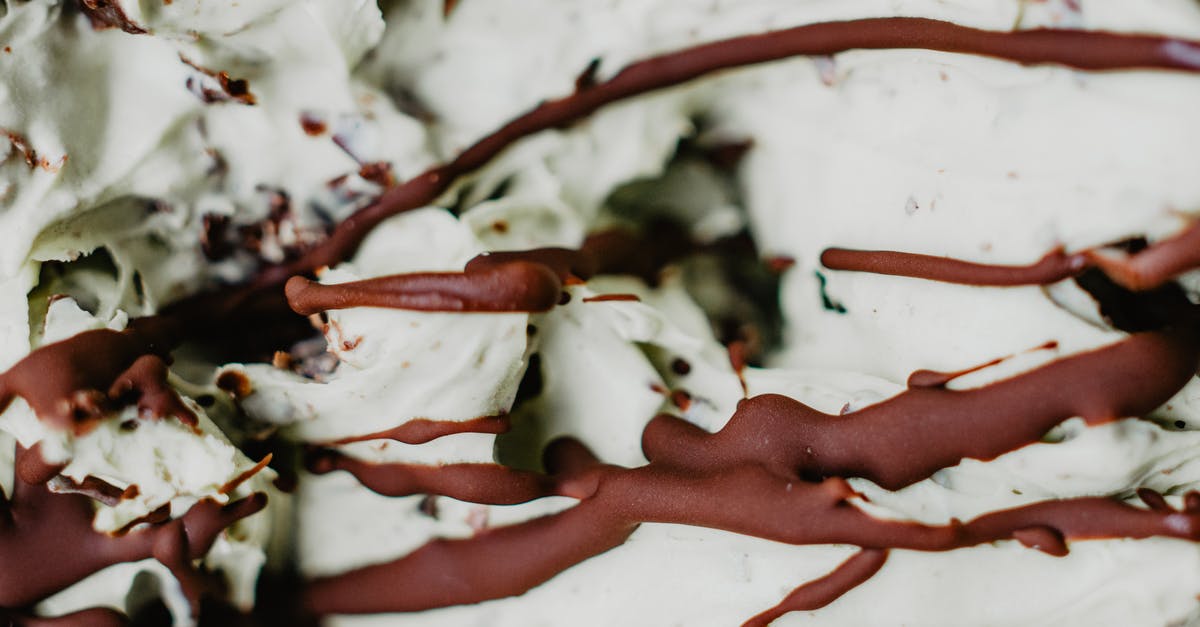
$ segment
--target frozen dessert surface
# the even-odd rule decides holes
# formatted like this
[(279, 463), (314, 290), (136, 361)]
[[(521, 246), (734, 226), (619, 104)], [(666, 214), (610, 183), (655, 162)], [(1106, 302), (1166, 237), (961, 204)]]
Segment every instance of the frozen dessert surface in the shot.
[(1200, 93), (1200, 9), (1193, 1), (793, 2), (386, 2), (148, 3), (37, 0), (0, 4), (0, 234), (0, 421), (8, 527), (0, 530), (0, 612), (17, 624), (204, 624), (237, 615), (248, 624), (400, 625), (679, 624), (1186, 624), (1200, 615), (1200, 496), (1195, 395), (1200, 343), (1197, 282), (1200, 193), (1192, 174), (1200, 129), (1190, 105)]

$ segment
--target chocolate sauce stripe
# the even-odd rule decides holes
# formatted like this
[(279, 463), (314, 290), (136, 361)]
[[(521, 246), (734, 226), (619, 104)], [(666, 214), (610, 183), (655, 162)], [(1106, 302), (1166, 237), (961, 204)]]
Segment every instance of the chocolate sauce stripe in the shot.
[(219, 534), (230, 525), (261, 510), (265, 505), (265, 496), (259, 493), (223, 506), (210, 499), (201, 500), (179, 519), (141, 527), (122, 535), (104, 534), (93, 529), (94, 510), (91, 498), (80, 494), (55, 494), (41, 481), (32, 484), (24, 478), (31, 475), (39, 479), (49, 471), (36, 451), (18, 449), (13, 494), (0, 504), (0, 575), (0, 608), (13, 609), (28, 607), (110, 565), (154, 557), (169, 567), (197, 602), (199, 574), (190, 563), (207, 553)]
[(826, 249), (821, 256), (821, 264), (828, 269), (908, 277), (975, 286), (1005, 286), (1044, 285), (1079, 276), (1088, 269), (1098, 268), (1116, 283), (1132, 291), (1145, 291), (1158, 288), (1186, 272), (1200, 267), (1200, 219), (1176, 235), (1158, 242), (1132, 255), (1111, 254), (1099, 249), (1091, 249), (1068, 256), (1060, 250), (1053, 251), (1034, 264), (1022, 266), (984, 264), (916, 253), (874, 250)]
[(330, 450), (322, 450), (310, 455), (306, 465), (312, 473), (323, 474), (339, 470), (349, 472), (364, 486), (381, 495), (394, 497), (424, 494), (448, 497), (465, 502), (495, 505), (508, 505), (524, 503), (544, 497), (560, 494), (555, 479), (543, 474), (518, 470), (492, 463), (455, 463), (436, 465), (401, 463), (375, 463), (367, 462)]
[(882, 568), (888, 556), (886, 551), (875, 549), (868, 549), (859, 551), (826, 575), (818, 579), (806, 583), (795, 589), (780, 603), (748, 620), (742, 627), (768, 627), (770, 623), (788, 613), (796, 611), (811, 611), (825, 607), (870, 578)]
[(462, 421), (446, 420), (435, 420), (424, 418), (412, 418), (393, 428), (363, 435), (349, 436), (328, 442), (326, 444), (346, 444), (355, 442), (384, 439), (396, 441), (412, 445), (424, 444), (446, 436), (469, 433), (498, 434), (506, 433), (510, 428), (510, 420), (506, 412), (497, 415), (480, 417)]
[[(201, 295), (171, 309), (166, 316), (136, 320), (126, 332), (91, 332), (38, 349), (0, 377), (0, 407), (19, 394), (28, 401), (40, 418), (60, 427), (85, 432), (117, 398), (133, 392), (151, 415), (178, 414), (178, 398), (160, 378), (166, 364), (141, 361), (148, 354), (163, 359), (181, 339), (181, 330), (194, 326), (212, 333), (258, 296), (275, 290), (291, 277), (333, 264), (352, 254), (370, 230), (388, 217), (435, 202), (458, 178), (479, 168), (519, 139), (543, 130), (568, 126), (612, 102), (683, 83), (714, 72), (798, 55), (828, 55), (851, 49), (916, 48), (991, 56), (1026, 64), (1052, 63), (1090, 70), (1157, 69), (1196, 71), (1197, 43), (1168, 38), (1071, 31), (989, 32), (921, 18), (885, 18), (810, 25), (707, 44), (632, 64), (605, 82), (580, 81), (578, 93), (543, 104), (474, 144), (452, 162), (433, 169), (391, 190), (340, 224), (328, 238), (293, 263), (264, 269), (251, 284), (218, 294)], [(489, 532), (473, 541), (435, 543), (382, 570), (411, 586), (403, 592), (419, 599), (408, 609), (440, 606), (448, 600), (477, 598), (542, 582), (566, 566), (620, 544), (636, 525), (635, 518), (623, 518), (594, 504), (606, 502), (603, 484), (595, 496), (555, 518)], [(488, 574), (477, 581), (467, 576), (458, 587), (430, 583), (444, 567), (502, 557), (495, 565), (516, 571), (511, 581), (495, 582), (490, 570), (461, 570)], [(61, 542), (49, 547), (39, 545), (1, 563), (47, 564), (47, 556), (65, 546), (77, 552), (81, 543)], [(11, 582), (4, 605), (32, 602), (42, 593)], [(1090, 415), (1119, 414), (1142, 403), (1140, 396), (1111, 407), (1089, 408)], [(89, 567), (61, 572), (50, 587), (63, 587), (82, 577)], [(352, 580), (348, 577), (314, 585), (316, 605), (330, 599), (319, 592)], [(197, 524), (215, 536), (214, 517), (184, 522), (189, 538)], [(560, 538), (546, 533), (567, 520), (571, 531)], [(647, 516), (669, 520), (685, 512), (646, 512)], [(32, 490), (45, 488), (25, 486), (14, 495), (13, 506)], [(240, 511), (261, 508), (262, 503), (251, 496)], [(1134, 535), (1147, 532), (1145, 527), (1114, 530)], [(1159, 518), (1178, 515), (1152, 511), (1144, 516)], [(545, 555), (545, 562), (529, 561), (529, 555)], [(686, 517), (704, 525), (703, 515)], [(1067, 538), (1079, 529), (1062, 529)], [(548, 542), (553, 550), (541, 552)]]

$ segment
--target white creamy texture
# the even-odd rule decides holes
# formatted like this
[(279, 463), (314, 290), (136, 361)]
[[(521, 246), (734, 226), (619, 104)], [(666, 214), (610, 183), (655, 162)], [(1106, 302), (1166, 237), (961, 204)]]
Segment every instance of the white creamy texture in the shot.
[[(84, 17), (61, 18), (58, 3), (44, 0), (13, 5), (0, 20), (0, 42), (12, 49), (0, 55), (0, 69), (6, 77), (0, 96), (0, 128), (20, 135), (49, 165), (31, 168), (6, 138), (0, 156), (0, 224), (11, 241), (0, 254), (0, 276), (13, 276), (30, 253), (37, 259), (69, 259), (103, 244), (137, 267), (152, 303), (159, 304), (199, 288), (210, 278), (244, 279), (249, 259), (234, 260), (205, 269), (197, 247), (204, 214), (233, 215), (237, 225), (265, 218), (275, 189), (294, 198), (296, 236), (286, 232), (264, 243), (263, 257), (278, 261), (278, 247), (304, 239), (325, 215), (339, 219), (375, 187), (356, 176), (360, 162), (389, 161), (398, 176), (409, 176), (429, 164), (420, 124), (398, 112), (374, 88), (350, 77), (350, 69), (383, 32), (379, 10), (368, 2), (219, 3), (173, 2), (143, 16), (138, 3), (123, 2), (129, 16), (159, 36), (133, 36), (114, 29), (94, 32)], [(214, 72), (225, 71), (234, 79), (246, 79), (257, 103), (251, 106), (229, 101), (206, 104), (187, 85), (221, 93), (219, 82), (183, 62), (182, 58)], [(325, 125), (327, 130), (310, 137), (300, 124), (302, 114)], [(89, 95), (87, 99), (61, 97), (51, 88), (59, 84)], [(344, 192), (331, 192), (326, 183), (345, 175)]]
[[(379, 9), (365, 0), (119, 2), (150, 35), (92, 31), (85, 18), (61, 19), (55, 1), (0, 4), (0, 48), (0, 128), (23, 136), (46, 162), (34, 166), (0, 137), (0, 363), (12, 363), (34, 345), (89, 328), (117, 327), (213, 280), (240, 281), (256, 260), (279, 261), (288, 247), (310, 240), (321, 220), (342, 218), (379, 188), (355, 174), (362, 162), (389, 161), (400, 180), (458, 151), (540, 100), (570, 94), (576, 76), (597, 57), (600, 79), (645, 56), (732, 35), (835, 19), (916, 14), (992, 29), (1049, 25), (1200, 36), (1200, 5), (1192, 0), (805, 0), (613, 0), (602, 2), (463, 0), (446, 20), (439, 0), (386, 3), (387, 32)], [(657, 174), (699, 117), (706, 137), (755, 141), (736, 177), (761, 252), (797, 259), (783, 281), (788, 343), (773, 363), (802, 370), (747, 371), (749, 393), (784, 392), (831, 413), (883, 400), (916, 368), (954, 369), (1022, 353), (952, 385), (970, 387), (1122, 337), (1099, 321), (1091, 299), (1072, 287), (983, 289), (825, 270), (827, 295), (849, 311), (841, 316), (820, 306), (817, 257), (826, 246), (896, 249), (999, 263), (1029, 263), (1059, 244), (1073, 250), (1137, 236), (1167, 237), (1200, 209), (1200, 186), (1193, 174), (1200, 78), (1164, 73), (1091, 74), (919, 51), (888, 51), (779, 62), (617, 104), (574, 126), (524, 140), (474, 177), (461, 221), (433, 208), (385, 222), (350, 261), (320, 275), (328, 284), (406, 271), (455, 270), (480, 251), (577, 244), (594, 227), (614, 186)], [(462, 420), (509, 411), (530, 352), (541, 355), (544, 393), (520, 409), (509, 435), (461, 434), (416, 446), (378, 440), (339, 447), (368, 461), (429, 464), (494, 460), (536, 467), (539, 446), (557, 434), (579, 437), (607, 461), (636, 465), (642, 425), (670, 403), (650, 386), (691, 392), (686, 418), (713, 431), (727, 420), (742, 392), (721, 348), (675, 276), (653, 291), (633, 279), (603, 277), (569, 290), (573, 301), (546, 314), (440, 314), (363, 308), (329, 312), (326, 336), (339, 368), (318, 382), (266, 365), (230, 365), (253, 380), (244, 410), (301, 441), (324, 441), (381, 431), (414, 418)], [(1182, 541), (1074, 542), (1071, 557), (1057, 560), (1009, 542), (939, 555), (896, 551), (879, 575), (825, 610), (787, 616), (778, 624), (1164, 625), (1190, 617), (1200, 585), (1200, 548)], [(571, 569), (522, 597), (411, 615), (331, 619), (337, 625), (737, 624), (847, 557), (847, 547), (789, 547), (728, 533), (646, 524), (628, 544)], [(985, 463), (969, 461), (893, 494), (856, 479), (877, 515), (937, 522), (1054, 497), (1128, 494), (1141, 485), (1178, 495), (1200, 479), (1195, 434), (1131, 420), (1085, 429), (1076, 419), (1055, 430), (1054, 439)], [(421, 497), (381, 498), (342, 472), (301, 478), (297, 532), (301, 569), (322, 575), (398, 557), (434, 537), (466, 537), (478, 526), (515, 523), (572, 504), (561, 497), (513, 507), (477, 506), (439, 497), (437, 519), (420, 512)], [(1, 428), (73, 462), (66, 473), (144, 487), (141, 497), (97, 516), (106, 529), (170, 500), (174, 513), (251, 465), (202, 414), (202, 437), (168, 420), (123, 433), (112, 423), (81, 439), (48, 433), (20, 400), (0, 419)], [(93, 290), (96, 308), (65, 299), (47, 305), (45, 330), (25, 305), (40, 260), (72, 260), (103, 245), (116, 264), (116, 277)], [(204, 214), (231, 215), (235, 226), (261, 220), (282, 191), (296, 213), (254, 253), (206, 264), (197, 243)], [(232, 577), (236, 600), (248, 605), (268, 530), (261, 514), (220, 540), (208, 560)], [(115, 566), (45, 603), (55, 613), (97, 603), (120, 604), (141, 564)], [(196, 64), (248, 80), (258, 104), (202, 103), (186, 84), (218, 88), (216, 81), (179, 61), (181, 53)], [(1154, 416), (1166, 425), (1200, 418), (1195, 381)], [(740, 219), (716, 204), (691, 228), (707, 238), (736, 229)], [(582, 302), (593, 293), (637, 293), (643, 302)], [(665, 193), (694, 205), (686, 182)], [(326, 127), (312, 137), (300, 126), (301, 115)], [(670, 372), (676, 356), (692, 365), (686, 377)], [(1058, 348), (1023, 353), (1053, 339)], [(239, 491), (263, 488), (264, 474)]]
[[(782, 365), (841, 367), (901, 379), (914, 368), (961, 368), (1055, 339), (1065, 354), (1109, 342), (1116, 336), (1077, 324), (1036, 288), (974, 290), (910, 280), (826, 271), (829, 295), (852, 311), (850, 317), (826, 313), (815, 296), (819, 252), (830, 246), (887, 248), (998, 263), (1031, 263), (1059, 244), (1075, 250), (1144, 234), (1154, 240), (1176, 232), (1200, 203), (1200, 185), (1190, 173), (1191, 151), (1200, 133), (1190, 106), (1200, 94), (1200, 79), (1176, 73), (1132, 72), (1097, 75), (1056, 68), (1023, 68), (1001, 61), (918, 51), (850, 52), (824, 64), (828, 86), (812, 60), (799, 59), (734, 73), (607, 109), (568, 132), (543, 133), (485, 170), (482, 179), (513, 171), (513, 163), (548, 163), (564, 182), (563, 198), (597, 199), (585, 191), (594, 179), (626, 164), (625, 177), (652, 174), (656, 169), (627, 167), (629, 146), (638, 145), (642, 154), (665, 154), (675, 138), (645, 133), (645, 116), (655, 116), (654, 127), (687, 128), (689, 115), (707, 114), (714, 135), (755, 141), (738, 173), (754, 232), (766, 254), (788, 255), (797, 259), (784, 288), (790, 348), (775, 360)], [(1189, 0), (1137, 3), (1093, 0), (1074, 16), (1065, 3), (851, 2), (657, 2), (461, 4), (443, 26), (436, 17), (441, 3), (411, 3), (394, 9), (409, 20), (391, 28), (373, 62), (384, 66), (395, 83), (439, 114), (435, 134), (452, 153), (545, 97), (570, 94), (574, 79), (592, 58), (602, 58), (599, 76), (609, 76), (627, 62), (686, 45), (744, 32), (835, 19), (895, 15), (928, 16), (994, 29), (1055, 25), (1198, 36), (1200, 7)], [(1015, 313), (1043, 321), (1036, 325), (1011, 325)], [(630, 116), (622, 128), (611, 121)]]
[[(959, 368), (1020, 352), (1005, 363), (954, 383), (955, 387), (978, 385), (1065, 355), (1116, 341), (1122, 334), (1092, 324), (1094, 305), (1067, 286), (984, 290), (903, 279), (826, 272), (829, 297), (850, 309), (846, 317), (822, 311), (815, 276), (817, 255), (828, 246), (892, 248), (999, 263), (1029, 263), (1059, 244), (1074, 250), (1141, 235), (1157, 240), (1180, 229), (1199, 197), (1187, 170), (1199, 128), (1187, 109), (1200, 83), (1177, 74), (1131, 73), (1098, 76), (1052, 68), (1025, 69), (986, 59), (921, 52), (840, 54), (832, 63), (797, 60), (737, 73), (607, 110), (567, 132), (550, 132), (524, 142), (476, 177), (484, 191), (516, 171), (516, 182), (553, 176), (560, 184), (540, 187), (555, 201), (575, 202), (589, 216), (603, 195), (592, 192), (594, 180), (652, 175), (662, 166), (632, 164), (624, 157), (632, 144), (651, 156), (669, 154), (675, 138), (644, 134), (646, 126), (690, 129), (689, 114), (707, 113), (713, 135), (756, 142), (738, 172), (752, 227), (764, 252), (797, 258), (784, 287), (791, 348), (775, 360), (822, 371), (750, 371), (750, 392), (783, 391), (832, 413), (878, 401), (901, 389), (883, 379), (828, 372), (843, 369), (901, 382), (913, 368)], [(1077, 13), (1066, 3), (948, 3), (918, 2), (698, 3), (694, 5), (618, 2), (586, 5), (462, 3), (443, 27), (438, 2), (400, 4), (394, 11), (411, 21), (392, 25), (373, 68), (393, 93), (412, 95), (439, 116), (434, 132), (441, 150), (449, 155), (545, 97), (569, 94), (575, 76), (595, 56), (602, 56), (601, 77), (646, 54), (762, 27), (865, 16), (924, 15), (992, 29), (1052, 25), (1197, 35), (1200, 11), (1194, 2), (1085, 2)], [(1171, 540), (1075, 542), (1071, 557), (1057, 560), (1009, 543), (937, 555), (897, 552), (877, 577), (826, 610), (785, 617), (779, 624), (1073, 624), (1160, 625), (1188, 619), (1200, 580), (1195, 545)], [(336, 625), (443, 624), (734, 624), (778, 601), (791, 587), (821, 574), (849, 553), (836, 547), (770, 548), (741, 559), (737, 547), (761, 542), (710, 531), (647, 525), (626, 545), (576, 567), (522, 597), (408, 616), (344, 618)], [(1062, 442), (1030, 446), (989, 463), (969, 461), (892, 495), (858, 480), (879, 515), (937, 522), (1054, 497), (1128, 494), (1141, 485), (1178, 494), (1195, 484), (1194, 435), (1132, 420), (1089, 429), (1071, 420), (1054, 434)], [(556, 346), (618, 345), (571, 319), (585, 306), (575, 297), (564, 315), (547, 314), (539, 346), (552, 361)], [(575, 389), (569, 369), (542, 366), (549, 374), (542, 403), (555, 402), (557, 427), (569, 431), (576, 416), (603, 413), (588, 394), (557, 393), (556, 388)], [(592, 371), (644, 373), (611, 348), (593, 359)], [(1186, 417), (1190, 396), (1185, 389), (1158, 418)], [(744, 583), (747, 562), (759, 587), (727, 588), (730, 578)], [(612, 431), (589, 435), (597, 447), (612, 446)], [(772, 572), (786, 573), (769, 595), (762, 588)], [(1057, 349), (1026, 352), (1053, 339)], [(696, 598), (722, 598), (722, 604), (697, 604)], [(726, 565), (736, 555), (742, 571)]]
[[(909, 627), (957, 627), (965, 624), (1012, 627), (1061, 625), (1119, 627), (1157, 627), (1184, 622), (1194, 609), (1193, 593), (1200, 587), (1200, 570), (1194, 544), (1158, 539), (1140, 542), (1108, 541), (1077, 543), (1067, 558), (1055, 558), (1008, 543), (934, 555), (895, 550), (877, 576), (823, 611), (790, 613), (772, 624), (779, 626), (895, 625)], [(390, 627), (394, 625), (489, 627), (550, 627), (560, 625), (737, 625), (775, 604), (798, 585), (825, 574), (854, 552), (850, 547), (793, 547), (721, 532), (667, 525), (645, 525), (623, 546), (578, 565), (521, 597), (416, 614), (339, 617), (325, 622), (336, 627)]]
[[(417, 417), (433, 420), (464, 420), (503, 413), (510, 406), (522, 372), (527, 343), (526, 328), (529, 316), (521, 313), (496, 315), (431, 313), (369, 308), (353, 308), (327, 312), (326, 339), (341, 364), (324, 382), (315, 382), (268, 365), (248, 365), (243, 368), (254, 384), (254, 393), (243, 402), (248, 412), (261, 420), (290, 425), (290, 433), (304, 441), (329, 441), (383, 431)], [(373, 232), (353, 259), (322, 275), (324, 281), (334, 283), (404, 272), (460, 270), (467, 261), (483, 250), (467, 228), (443, 210), (432, 208), (402, 215), (385, 223)]]

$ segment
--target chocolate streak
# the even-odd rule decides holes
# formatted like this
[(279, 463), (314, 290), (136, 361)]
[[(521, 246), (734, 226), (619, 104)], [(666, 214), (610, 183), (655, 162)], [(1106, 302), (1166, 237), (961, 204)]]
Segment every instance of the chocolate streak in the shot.
[[(399, 309), (448, 312), (544, 312), (561, 302), (563, 285), (582, 283), (600, 271), (620, 270), (622, 266), (612, 257), (627, 246), (617, 246), (615, 242), (636, 243), (647, 250), (654, 245), (634, 234), (614, 231), (596, 234), (587, 241), (581, 249), (551, 248), (483, 253), (468, 261), (462, 272), (423, 272), (399, 274), (331, 285), (319, 284), (300, 276), (291, 277), (285, 289), (289, 304), (296, 313), (308, 315), (327, 310), (360, 307), (385, 307)], [(651, 258), (646, 255), (633, 255), (638, 267), (656, 273), (668, 259)], [(590, 297), (584, 301), (637, 300), (635, 295), (609, 294)]]
[(491, 463), (458, 463), (433, 466), (429, 465), (396, 463), (376, 464), (362, 461), (331, 450), (320, 450), (309, 457), (306, 464), (311, 473), (322, 474), (340, 470), (349, 472), (368, 489), (385, 496), (404, 496), (416, 494), (431, 494), (448, 497), (467, 502), (500, 505), (519, 504), (543, 497), (558, 494), (556, 481), (551, 477), (538, 473), (518, 470)]
[(26, 476), (43, 474), (44, 464), (36, 452), (18, 449), (13, 495), (0, 501), (0, 571), (0, 608), (16, 609), (29, 607), (95, 572), (113, 564), (138, 561), (154, 557), (172, 569), (188, 591), (196, 577), (190, 561), (204, 556), (225, 527), (262, 509), (265, 505), (265, 496), (259, 493), (224, 506), (207, 499), (199, 502), (179, 519), (134, 530), (124, 535), (113, 536), (95, 531), (92, 526), (94, 512), (92, 499), (78, 494), (53, 494), (44, 484), (27, 482)]
[(844, 562), (828, 575), (804, 584), (793, 591), (782, 601), (774, 607), (757, 615), (746, 622), (742, 627), (766, 627), (773, 621), (790, 612), (815, 610), (827, 606), (850, 590), (870, 579), (884, 564), (887, 558), (887, 552), (879, 550), (862, 550)]
[(562, 285), (557, 275), (545, 265), (523, 261), (514, 261), (480, 268), (469, 266), (464, 272), (428, 272), (394, 275), (332, 285), (318, 284), (298, 275), (287, 282), (286, 295), (293, 310), (302, 315), (309, 315), (327, 310), (361, 307), (384, 307), (412, 310), (454, 312), (540, 312), (553, 308), (559, 301)]
[(359, 436), (351, 436), (337, 440), (332, 444), (338, 444), (381, 439), (388, 439), (414, 445), (427, 443), (441, 437), (463, 433), (503, 434), (510, 430), (510, 420), (506, 414), (487, 416), (462, 421), (442, 420), (433, 420), (422, 418), (411, 419), (394, 428)]
[(0, 376), (0, 412), (17, 396), (23, 397), (42, 421), (54, 427), (80, 434), (90, 431), (98, 421), (130, 401), (138, 405), (140, 415), (151, 417), (174, 416), (187, 425), (196, 426), (197, 419), (168, 384), (166, 364), (172, 340), (168, 324), (161, 319), (145, 318), (133, 321), (125, 331), (91, 330), (39, 348), (28, 355)]
[(1003, 286), (1044, 285), (1079, 276), (1089, 269), (1098, 268), (1116, 283), (1132, 291), (1148, 291), (1158, 288), (1183, 273), (1200, 267), (1200, 220), (1174, 236), (1158, 242), (1132, 255), (1115, 255), (1099, 249), (1093, 249), (1070, 255), (1060, 250), (1053, 251), (1034, 264), (1023, 266), (989, 265), (921, 254), (890, 251), (876, 251), (829, 248), (821, 254), (821, 264), (830, 269), (900, 276), (975, 286)]

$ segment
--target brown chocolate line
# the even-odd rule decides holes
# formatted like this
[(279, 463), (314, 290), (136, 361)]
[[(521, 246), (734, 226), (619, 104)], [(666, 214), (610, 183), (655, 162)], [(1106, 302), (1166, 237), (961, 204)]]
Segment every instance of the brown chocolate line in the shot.
[(1076, 276), (1088, 268), (1088, 259), (1079, 255), (1066, 255), (1061, 250), (1051, 252), (1034, 264), (1022, 266), (988, 265), (929, 255), (888, 251), (870, 251), (829, 248), (823, 252), (820, 259), (823, 266), (829, 269), (926, 279), (949, 283), (979, 286), (1014, 286), (1051, 284)]
[[(170, 522), (136, 529), (127, 534), (114, 536), (95, 531), (92, 526), (94, 511), (91, 499), (79, 494), (54, 494), (42, 483), (28, 483), (16, 471), (12, 498), (0, 500), (0, 608), (14, 609), (28, 607), (110, 565), (168, 556), (162, 549), (171, 541), (168, 536), (184, 534), (187, 559), (170, 564), (182, 577), (189, 578), (192, 568), (189, 562), (206, 554), (219, 534), (229, 525), (262, 509), (265, 505), (265, 495), (259, 494), (225, 505), (206, 499), (196, 504), (182, 517)], [(24, 462), (34, 452), (18, 450), (17, 467), (42, 464)]]
[(1185, 272), (1200, 268), (1200, 220), (1181, 232), (1132, 255), (1115, 255), (1096, 248), (1069, 255), (1060, 250), (1053, 251), (1034, 264), (1023, 266), (981, 264), (943, 257), (905, 252), (827, 248), (821, 255), (821, 264), (828, 269), (899, 276), (967, 285), (1002, 287), (1006, 286), (1045, 285), (1076, 277), (1091, 268), (1098, 268), (1116, 283), (1132, 291), (1149, 291), (1162, 286)]
[(825, 607), (859, 585), (867, 581), (883, 567), (888, 555), (887, 551), (875, 549), (866, 549), (860, 551), (846, 560), (827, 575), (803, 584), (794, 590), (777, 605), (753, 617), (744, 623), (742, 627), (768, 627), (770, 623), (788, 613), (795, 611), (811, 611)]
[(333, 441), (328, 444), (345, 444), (354, 442), (384, 439), (415, 445), (423, 444), (446, 436), (467, 433), (500, 434), (508, 432), (511, 426), (508, 414), (501, 414), (460, 421), (448, 420), (434, 420), (423, 418), (409, 419), (399, 426), (386, 430), (358, 436), (350, 436)]
[(634, 294), (620, 293), (609, 293), (596, 295), (583, 298), (582, 302), (586, 303), (599, 302), (640, 302), (640, 297)]
[(293, 310), (302, 315), (309, 315), (323, 311), (359, 307), (381, 307), (410, 310), (446, 312), (544, 312), (558, 304), (563, 285), (553, 270), (542, 264), (523, 261), (512, 261), (491, 266), (469, 268), (463, 272), (429, 272), (394, 275), (326, 286), (297, 275), (287, 282), (286, 291), (288, 301)]
[(566, 127), (611, 103), (691, 81), (711, 73), (796, 56), (830, 55), (854, 49), (921, 49), (988, 56), (1024, 64), (1054, 64), (1094, 71), (1144, 69), (1200, 71), (1194, 60), (1200, 52), (1200, 43), (1163, 37), (1069, 30), (1041, 29), (1008, 32), (982, 30), (931, 19), (897, 17), (812, 24), (704, 44), (630, 64), (606, 81), (580, 85), (583, 89), (560, 99), (546, 101), (475, 143), (449, 163), (434, 168), (384, 193), (376, 202), (356, 212), (334, 230), (330, 237), (293, 263), (266, 269), (257, 279), (258, 286), (280, 285), (292, 275), (309, 273), (322, 266), (330, 266), (352, 254), (371, 229), (390, 216), (434, 203), (458, 178), (480, 168), (518, 140), (541, 131)]
[(126, 627), (129, 623), (127, 617), (117, 611), (107, 608), (91, 608), (53, 617), (48, 617), (19, 614), (0, 614), (0, 620), (10, 620), (10, 627)]
[[(999, 364), (1016, 356), (1014, 353), (970, 367), (950, 372), (936, 371), (924, 369), (912, 372), (908, 378), (906, 384), (908, 388), (940, 388), (959, 378)], [(1058, 348), (1058, 341), (1049, 341), (1024, 352), (1027, 353), (1042, 350), (1053, 350)]]
[(338, 470), (349, 472), (364, 486), (381, 495), (395, 497), (422, 494), (445, 496), (466, 502), (497, 505), (508, 505), (528, 502), (540, 498), (559, 494), (556, 481), (551, 477), (538, 473), (513, 469), (493, 463), (457, 463), (438, 465), (429, 465), (402, 463), (376, 463), (366, 462), (325, 448), (310, 455), (306, 465), (314, 474), (324, 474)]
[[(1060, 359), (1030, 371), (985, 386), (969, 389), (915, 388), (858, 411), (840, 416), (827, 415), (781, 395), (763, 395), (742, 401), (728, 423), (714, 435), (671, 416), (659, 416), (649, 423), (643, 435), (643, 448), (649, 459), (687, 468), (703, 468), (719, 462), (727, 465), (755, 461), (783, 474), (799, 473), (811, 477), (843, 476), (867, 478), (888, 489), (900, 489), (966, 459), (990, 460), (1041, 439), (1049, 429), (1072, 417), (1081, 416), (1091, 424), (1144, 415), (1166, 402), (1194, 376), (1200, 357), (1200, 332), (1191, 326), (1136, 334), (1112, 345)], [(757, 436), (771, 432), (770, 440)]]

